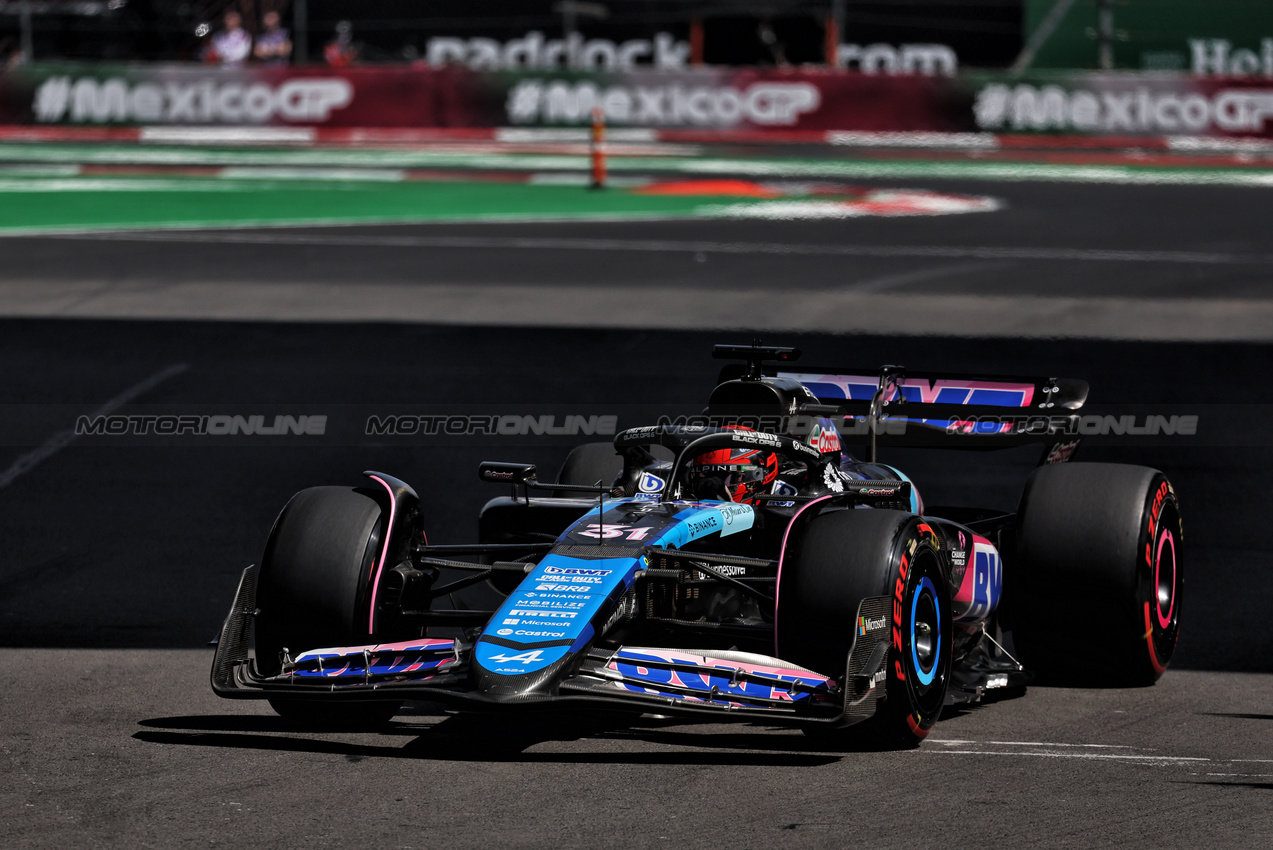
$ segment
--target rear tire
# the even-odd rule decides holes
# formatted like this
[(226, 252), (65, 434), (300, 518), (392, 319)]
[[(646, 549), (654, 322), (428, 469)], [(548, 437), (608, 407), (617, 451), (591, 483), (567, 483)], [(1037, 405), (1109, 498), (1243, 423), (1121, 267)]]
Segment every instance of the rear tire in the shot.
[(873, 509), (835, 511), (812, 518), (792, 551), (787, 553), (778, 583), (778, 607), (775, 625), (777, 656), (836, 679), (845, 676), (859, 605), (867, 597), (892, 596), (895, 634), (886, 661), (886, 693), (871, 720), (843, 729), (808, 728), (808, 733), (826, 742), (891, 748), (916, 746), (934, 726), (943, 708), (951, 670), (952, 624), (949, 591), (936, 538), (919, 517), (903, 511)]
[(1180, 509), (1174, 491), (1161, 471), (1121, 464), (1067, 463), (1035, 469), (1026, 487), (1018, 515), (1017, 560), (1004, 574), (1012, 632), (1023, 661), (1049, 680), (1075, 684), (1130, 686), (1153, 684), (1167, 668), (1177, 643), (1184, 582)]
[[(276, 675), (280, 671), (285, 650), (294, 657), (301, 652), (319, 648), (376, 643), (378, 639), (368, 631), (371, 574), (385, 533), (380, 504), (369, 491), (342, 487), (315, 487), (298, 492), (287, 504), (272, 529), (261, 563), (257, 584), (256, 665), (262, 676)], [(401, 701), (341, 702), (278, 696), (268, 700), (276, 712), (287, 719), (310, 725), (365, 726), (388, 722), (401, 706)]]

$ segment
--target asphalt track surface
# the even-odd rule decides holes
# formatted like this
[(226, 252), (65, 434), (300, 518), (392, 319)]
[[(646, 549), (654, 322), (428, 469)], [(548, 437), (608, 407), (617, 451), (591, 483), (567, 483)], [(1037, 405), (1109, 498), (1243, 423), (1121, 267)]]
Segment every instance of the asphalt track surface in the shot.
[(781, 331), (999, 337), (1048, 336), (1128, 339), (1273, 340), (1273, 301), (1266, 296), (1273, 256), (1259, 224), (1273, 216), (1273, 194), (1261, 187), (1129, 186), (912, 180), (886, 184), (997, 198), (1004, 206), (995, 212), (930, 217), (817, 221), (714, 221), (362, 226), (291, 229), (253, 228), (229, 232), (104, 233), (58, 238), (5, 237), (0, 316), (400, 322), (518, 327), (721, 329), (764, 327)]
[[(1258, 338), (1192, 340), (1187, 323), (1055, 338), (1039, 327), (1015, 336), (965, 317), (947, 334), (906, 335), (904, 310), (882, 334), (770, 333), (766, 339), (801, 345), (808, 360), (1085, 377), (1100, 404), (1166, 404), (1203, 417), (1197, 438), (1082, 449), (1085, 458), (1144, 463), (1166, 469), (1182, 496), (1188, 550), (1183, 638), (1173, 667), (1154, 688), (1090, 690), (1035, 686), (1024, 697), (947, 715), (917, 752), (825, 752), (796, 732), (763, 727), (578, 717), (509, 719), (447, 714), (428, 704), (410, 705), (386, 733), (311, 732), (289, 728), (261, 704), (218, 701), (206, 686), (210, 648), (240, 569), (257, 558), (275, 513), (293, 491), (315, 483), (355, 483), (367, 467), (393, 472), (427, 494), (433, 540), (469, 540), (486, 492), (473, 473), (480, 458), (527, 460), (555, 470), (567, 442), (520, 437), (505, 443), (294, 439), (120, 444), (69, 437), (73, 415), (129, 408), (299, 414), (431, 405), (580, 412), (590, 405), (701, 404), (717, 372), (707, 348), (771, 326), (759, 309), (729, 334), (613, 320), (606, 329), (559, 328), (572, 291), (627, 290), (658, 281), (691, 299), (729, 299), (739, 292), (823, 291), (879, 279), (916, 316), (942, 296), (1077, 299), (1108, 328), (1118, 327), (1120, 305), (1169, 296), (1233, 318), (1266, 309), (1268, 195), (1253, 189), (985, 184), (941, 187), (1007, 197), (1004, 213), (927, 220), (339, 229), (343, 236), (553, 238), (805, 245), (996, 246), (1051, 253), (1047, 258), (717, 254), (711, 252), (535, 249), (494, 242), (484, 247), (323, 243), (336, 229), (287, 232), (305, 244), (64, 238), (4, 240), (0, 282), (8, 305), (45, 287), (102, 287), (157, 293), (176, 280), (223, 286), (288, 281), (312, 297), (241, 305), (244, 320), (146, 319), (49, 307), (0, 322), (0, 392), (11, 437), (0, 459), (0, 666), (9, 681), (0, 696), (0, 806), (5, 846), (720, 846), (814, 845), (1268, 846), (1273, 835), (1273, 642), (1266, 615), (1273, 601), (1267, 487), (1273, 456), (1258, 414), (1235, 424), (1211, 412), (1273, 403), (1273, 351)], [(520, 321), (297, 321), (312, 300), (385, 284), (403, 291), (437, 285), (526, 287), (542, 296)], [(1013, 508), (1031, 458), (897, 454), (930, 501)], [(1058, 601), (1057, 628), (1083, 628), (1083, 615)], [(1241, 256), (1242, 262), (1186, 262), (1168, 252)], [(1141, 260), (1064, 256), (1064, 252), (1144, 252)]]

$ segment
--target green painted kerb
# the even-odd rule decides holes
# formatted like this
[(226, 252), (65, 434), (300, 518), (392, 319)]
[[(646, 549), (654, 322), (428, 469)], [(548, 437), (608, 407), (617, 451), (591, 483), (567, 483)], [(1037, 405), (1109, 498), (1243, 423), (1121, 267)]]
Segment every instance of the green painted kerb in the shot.
[[(0, 229), (54, 229), (198, 226), (375, 221), (379, 222), (537, 218), (674, 217), (690, 215), (708, 199), (635, 195), (621, 190), (592, 191), (585, 187), (496, 183), (410, 182), (194, 180), (206, 190), (180, 189), (180, 180), (136, 178), (119, 180), (92, 178), (24, 181), (0, 178)], [(38, 191), (40, 184), (56, 183), (55, 191)], [(26, 181), (33, 190), (12, 189)], [(84, 191), (73, 188), (78, 181), (85, 184)], [(151, 181), (157, 188), (144, 188)]]

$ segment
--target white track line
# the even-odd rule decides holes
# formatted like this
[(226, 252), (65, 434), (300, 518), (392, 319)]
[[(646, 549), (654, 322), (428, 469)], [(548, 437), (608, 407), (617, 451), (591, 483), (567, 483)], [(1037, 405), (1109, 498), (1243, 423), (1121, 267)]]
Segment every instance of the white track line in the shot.
[(280, 232), (258, 233), (228, 232), (150, 232), (106, 231), (47, 235), (61, 238), (166, 242), (198, 242), (286, 245), (329, 245), (377, 247), (480, 249), (516, 249), (696, 253), (948, 258), (952, 259), (1078, 261), (1148, 263), (1178, 263), (1212, 265), (1244, 264), (1261, 265), (1273, 263), (1272, 254), (1247, 254), (1227, 252), (1153, 251), (1072, 248), (1037, 248), (993, 246), (856, 245), (581, 238), (426, 236), (311, 235)]
[(1167, 763), (1198, 762), (1210, 762), (1209, 758), (1191, 757), (1155, 756), (1076, 752), (1072, 753), (1021, 751), (945, 750), (929, 750), (930, 753), (1025, 757), (1056, 758), (1064, 758), (1097, 760), (1145, 761)]
[(1080, 743), (1007, 741), (945, 740), (934, 740), (932, 743), (950, 746), (960, 746), (975, 745), (1037, 747), (1060, 747), (1083, 748), (1121, 749), (1139, 749), (1129, 745), (1119, 745)]
[[(0, 474), (0, 490), (6, 488), (15, 480), (74, 441), (76, 435), (70, 430), (64, 430), (56, 433), (41, 446), (17, 458), (10, 467)], [(87, 416), (91, 418), (107, 415), (135, 398), (149, 391), (168, 379), (186, 370), (187, 364), (178, 363), (165, 368), (120, 393)]]
[(1204, 774), (1208, 776), (1231, 777), (1258, 777), (1260, 778), (1273, 777), (1273, 774), (1256, 774), (1234, 773), (1209, 773)]

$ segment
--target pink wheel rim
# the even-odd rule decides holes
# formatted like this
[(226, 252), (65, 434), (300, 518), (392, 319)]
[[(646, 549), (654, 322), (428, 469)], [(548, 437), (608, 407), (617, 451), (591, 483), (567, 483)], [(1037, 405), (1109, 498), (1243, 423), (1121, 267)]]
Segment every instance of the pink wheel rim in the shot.
[[(1174, 610), (1176, 574), (1176, 563), (1173, 534), (1168, 530), (1160, 537), (1155, 557), (1154, 574), (1154, 583), (1156, 599), (1156, 613), (1159, 626), (1164, 630), (1170, 627)], [(1168, 606), (1166, 614), (1163, 613), (1163, 586), (1161, 573), (1162, 565), (1162, 558), (1164, 546), (1170, 546), (1170, 560), (1171, 576), (1167, 602)]]

